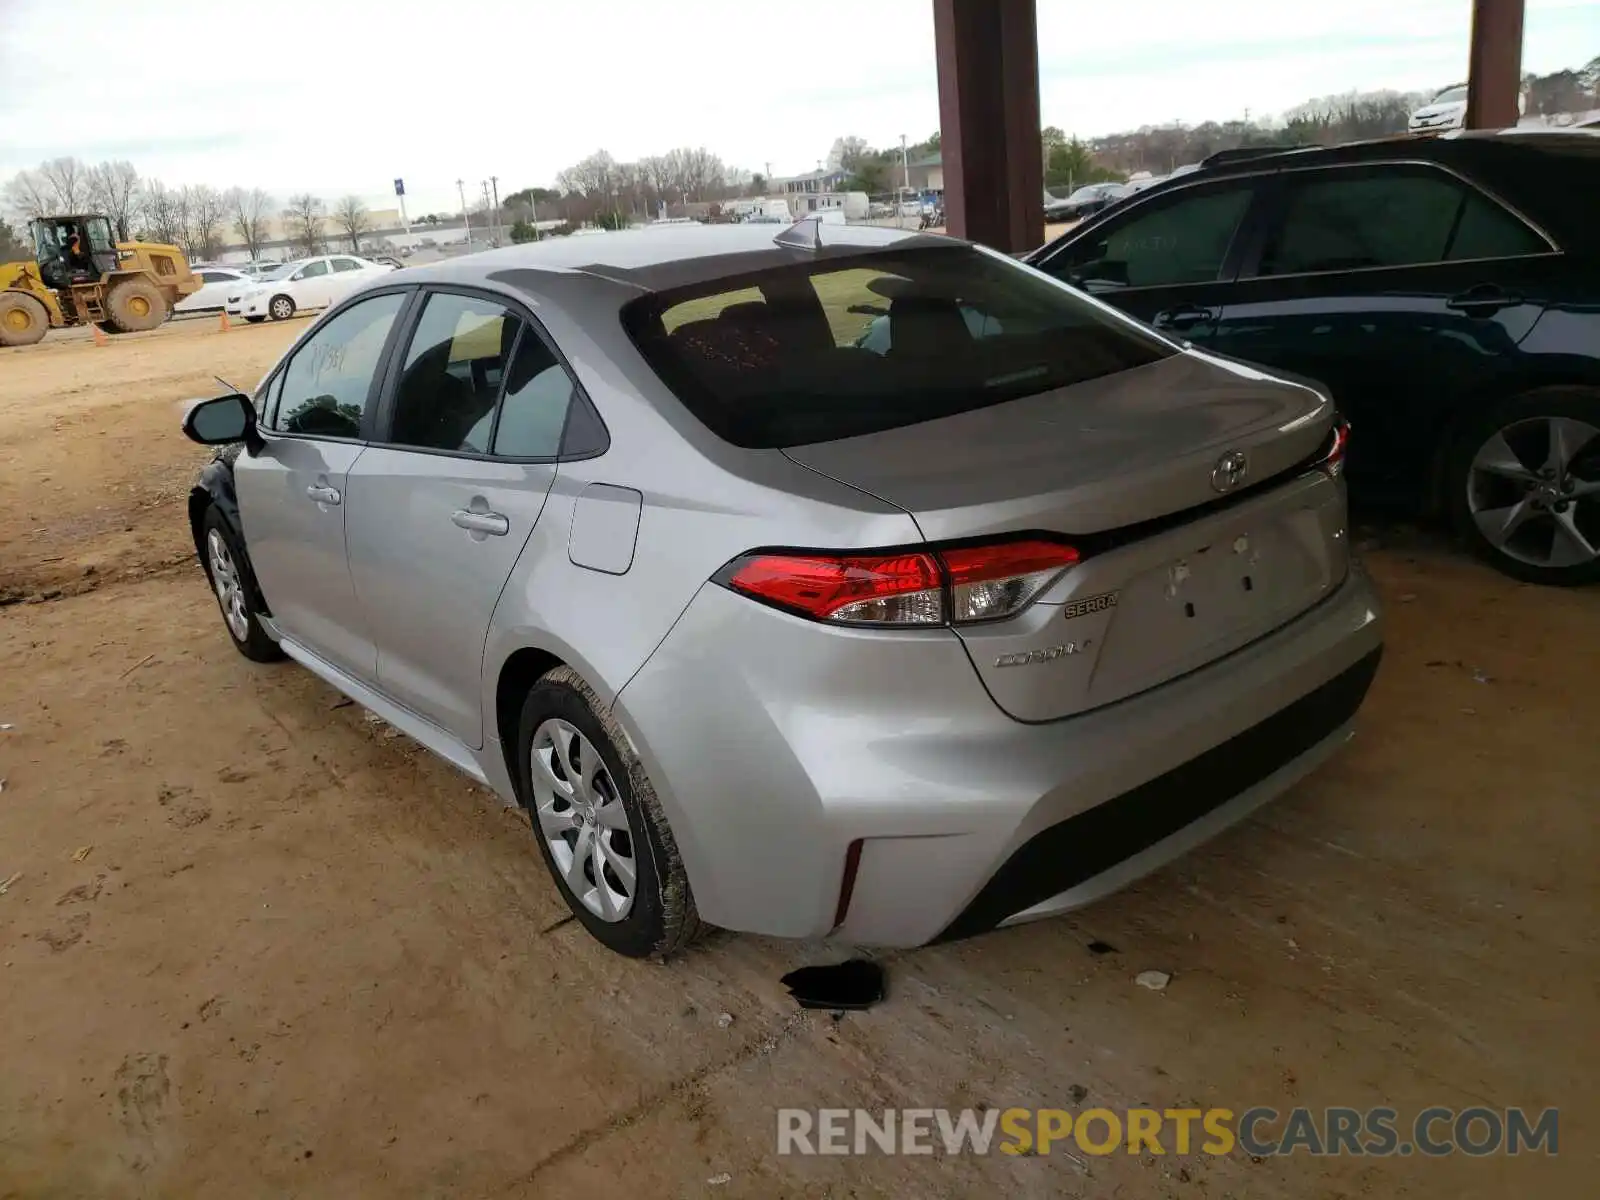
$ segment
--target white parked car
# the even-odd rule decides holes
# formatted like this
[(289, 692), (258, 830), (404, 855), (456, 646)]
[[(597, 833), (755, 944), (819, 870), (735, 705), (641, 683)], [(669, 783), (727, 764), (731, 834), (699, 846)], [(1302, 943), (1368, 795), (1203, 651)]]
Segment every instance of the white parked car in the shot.
[(1414, 111), (1409, 118), (1408, 129), (1411, 134), (1432, 134), (1460, 128), (1464, 122), (1468, 93), (1467, 85), (1463, 84), (1450, 87), (1437, 94), (1428, 103)]
[(392, 271), (393, 267), (348, 255), (326, 255), (287, 263), (227, 297), (225, 309), (229, 316), (243, 316), (247, 321), (258, 322), (266, 319), (283, 320), (301, 312), (324, 308), (336, 302), (353, 289)]
[(230, 296), (239, 293), (242, 287), (254, 282), (248, 275), (236, 269), (214, 266), (194, 267), (194, 272), (202, 280), (202, 288), (182, 299), (174, 306), (174, 313), (185, 313), (212, 312), (222, 310)]

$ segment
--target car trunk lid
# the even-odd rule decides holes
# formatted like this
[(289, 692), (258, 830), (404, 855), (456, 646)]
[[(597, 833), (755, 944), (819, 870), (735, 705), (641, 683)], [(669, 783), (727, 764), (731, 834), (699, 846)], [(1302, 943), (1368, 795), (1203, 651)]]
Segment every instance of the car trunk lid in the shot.
[(1019, 720), (1049, 720), (1110, 703), (1203, 665), (1281, 626), (1334, 588), (1347, 570), (1343, 489), (1321, 471), (1297, 471), (1327, 439), (1333, 419), (1330, 403), (1314, 389), (1270, 378), (1247, 367), (1190, 352), (1113, 376), (935, 421), (785, 451), (795, 461), (906, 509), (932, 543), (1049, 534), (1076, 545), (1085, 557), (1018, 616), (991, 624), (957, 627), (981, 678), (1000, 707)]

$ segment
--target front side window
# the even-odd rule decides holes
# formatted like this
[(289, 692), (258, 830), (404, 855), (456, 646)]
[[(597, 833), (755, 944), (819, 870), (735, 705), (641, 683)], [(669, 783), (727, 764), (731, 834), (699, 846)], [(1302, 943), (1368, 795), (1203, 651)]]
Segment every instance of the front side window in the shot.
[(480, 297), (448, 293), (430, 294), (408, 347), (397, 392), (390, 441), (399, 445), (438, 450), (488, 453), (493, 413), (521, 320), (502, 305)]
[(363, 414), (390, 330), (407, 297), (396, 292), (364, 300), (339, 313), (320, 328), (297, 350), (282, 374), (283, 384), (277, 400), (274, 427), (284, 432), (342, 438), (360, 438)]
[(1197, 189), (1151, 202), (1106, 225), (1051, 259), (1044, 268), (1062, 279), (1119, 288), (1160, 287), (1216, 281), (1253, 194), (1248, 183), (1219, 188)]
[(294, 277), (298, 279), (306, 279), (318, 277), (329, 273), (329, 267), (326, 260), (319, 260), (308, 264)]
[(750, 448), (771, 448), (829, 441), (933, 420), (1145, 365), (1175, 352), (1169, 344), (1009, 259), (968, 247), (933, 247), (819, 259), (639, 298), (623, 310), (624, 325), (643, 355), (694, 416), (727, 441)]

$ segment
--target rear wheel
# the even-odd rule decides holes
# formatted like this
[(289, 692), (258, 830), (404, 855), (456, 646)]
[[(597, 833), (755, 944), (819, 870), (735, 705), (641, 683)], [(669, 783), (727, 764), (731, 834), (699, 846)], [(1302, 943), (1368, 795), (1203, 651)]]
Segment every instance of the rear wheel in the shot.
[(168, 316), (169, 308), (165, 297), (155, 285), (142, 278), (129, 278), (113, 286), (107, 295), (105, 305), (109, 322), (119, 332), (143, 331), (158, 328)]
[(1487, 410), (1464, 429), (1450, 453), (1446, 479), (1450, 508), (1458, 531), (1480, 555), (1506, 575), (1531, 583), (1570, 586), (1600, 581), (1600, 393), (1580, 388), (1552, 387), (1531, 392)]
[(560, 667), (544, 675), (532, 688), (523, 706), (517, 740), (518, 782), (541, 853), (570, 909), (599, 942), (628, 957), (665, 959), (690, 944), (701, 928), (690, 887), (670, 828), (649, 779), (620, 728), (582, 678), (568, 667)]
[(286, 320), (293, 316), (296, 310), (295, 301), (288, 295), (280, 294), (273, 297), (268, 306), (268, 312), (271, 318), (276, 321)]
[(49, 327), (48, 313), (41, 302), (31, 296), (15, 291), (0, 293), (0, 346), (20, 346), (33, 344), (43, 338)]

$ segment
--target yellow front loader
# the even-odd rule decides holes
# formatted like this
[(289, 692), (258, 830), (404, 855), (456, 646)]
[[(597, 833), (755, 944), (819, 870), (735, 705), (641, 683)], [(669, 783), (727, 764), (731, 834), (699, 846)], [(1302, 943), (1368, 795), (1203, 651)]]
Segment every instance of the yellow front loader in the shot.
[(154, 329), (167, 319), (178, 301), (203, 286), (180, 249), (175, 246), (140, 242), (115, 243), (109, 220), (101, 214), (42, 217), (28, 223), (36, 254), (34, 260), (0, 265), (0, 346), (23, 346), (39, 341), (50, 328), (94, 323), (109, 334)]

